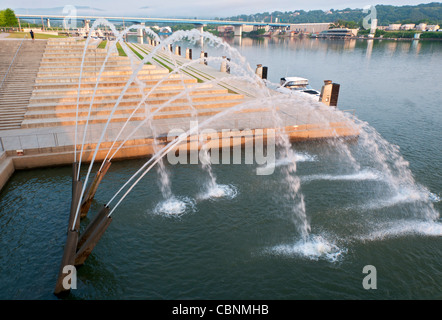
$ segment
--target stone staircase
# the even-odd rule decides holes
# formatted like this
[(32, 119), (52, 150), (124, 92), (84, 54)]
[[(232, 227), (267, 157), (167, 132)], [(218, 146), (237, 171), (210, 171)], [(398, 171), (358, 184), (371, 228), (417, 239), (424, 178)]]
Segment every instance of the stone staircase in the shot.
[[(33, 128), (68, 125), (74, 125), (76, 121), (78, 86), (82, 56), (85, 42), (68, 39), (49, 39), (35, 82), (35, 86), (21, 128)], [(199, 116), (206, 116), (215, 114), (244, 101), (243, 95), (229, 93), (227, 89), (207, 84), (198, 83), (196, 79), (187, 75), (169, 74), (168, 70), (160, 66), (146, 64), (138, 74), (138, 79), (145, 84), (144, 94), (150, 93), (145, 103), (152, 112), (165, 104), (169, 104), (155, 114), (154, 119), (188, 118), (195, 113)], [(96, 91), (89, 123), (105, 123), (108, 118), (124, 87), (132, 74), (132, 69), (129, 57), (118, 56), (116, 51), (109, 58), (102, 74)], [(96, 43), (87, 48), (82, 76), (78, 110), (78, 125), (86, 123), (90, 105), (100, 69), (107, 53), (106, 49), (98, 49)], [(118, 122), (125, 121), (136, 108), (142, 99), (142, 94), (138, 85), (134, 82), (129, 86), (112, 118), (112, 122)], [(144, 105), (137, 110), (132, 120), (136, 121), (145, 119), (146, 113)], [(152, 88), (163, 80), (155, 89)]]
[[(21, 40), (2, 40), (0, 47), (0, 82), (7, 75), (0, 89), (0, 130), (13, 129), (20, 128), (33, 90), (33, 86), (39, 69), (41, 59), (45, 50), (47, 41), (38, 41), (24, 40), (20, 47)], [(20, 48), (17, 54), (14, 61), (13, 60), (19, 46)], [(13, 62), (7, 74), (6, 73), (12, 61)]]

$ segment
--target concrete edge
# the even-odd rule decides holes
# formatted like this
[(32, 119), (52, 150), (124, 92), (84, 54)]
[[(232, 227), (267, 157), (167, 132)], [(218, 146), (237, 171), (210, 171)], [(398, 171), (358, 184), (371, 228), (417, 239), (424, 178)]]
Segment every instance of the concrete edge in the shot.
[(1, 191), (15, 171), (15, 167), (12, 158), (8, 157), (7, 157), (5, 152), (0, 153), (0, 191)]

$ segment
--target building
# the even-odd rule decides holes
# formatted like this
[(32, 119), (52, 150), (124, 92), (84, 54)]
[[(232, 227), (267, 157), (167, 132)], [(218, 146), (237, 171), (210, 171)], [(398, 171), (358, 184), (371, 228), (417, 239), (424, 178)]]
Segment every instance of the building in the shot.
[(317, 33), (326, 30), (328, 30), (331, 24), (332, 23), (304, 23), (302, 24), (291, 24), (289, 29), (287, 31), (291, 32), (312, 33)]
[(403, 24), (400, 28), (400, 30), (411, 30), (415, 29), (415, 24)]
[(438, 25), (427, 25), (426, 30), (427, 31), (436, 31), (440, 29), (440, 26)]
[(386, 30), (391, 31), (395, 31), (400, 30), (401, 24), (390, 24)]
[(426, 23), (420, 23), (420, 24), (416, 26), (416, 30), (422, 31), (426, 31), (427, 25)]
[(336, 28), (334, 29), (330, 29), (322, 31), (319, 33), (318, 38), (340, 38), (344, 39), (346, 38), (357, 37), (358, 29), (337, 28)]
[(217, 29), (218, 32), (223, 33), (234, 32), (234, 26), (218, 26)]

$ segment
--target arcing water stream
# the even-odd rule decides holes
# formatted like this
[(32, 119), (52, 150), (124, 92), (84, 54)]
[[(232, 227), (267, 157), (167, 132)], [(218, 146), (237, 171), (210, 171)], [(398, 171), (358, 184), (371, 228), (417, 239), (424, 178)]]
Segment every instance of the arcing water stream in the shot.
[[(250, 85), (256, 86), (257, 97), (252, 101), (247, 101), (211, 117), (205, 118), (199, 129), (228, 120), (234, 113), (246, 108), (251, 109), (266, 106), (271, 110), (272, 123), (275, 128), (285, 127), (277, 108), (282, 105), (297, 109), (301, 115), (307, 113), (310, 121), (313, 116), (320, 119), (324, 126), (335, 117), (329, 115), (334, 113), (353, 121), (360, 127), (360, 135), (356, 148), (337, 137), (329, 140), (327, 147), (338, 153), (343, 165), (347, 166), (341, 170), (352, 172), (339, 175), (325, 174), (315, 174), (304, 177), (297, 176), (297, 162), (299, 158), (289, 141), (288, 135), (278, 129), (276, 141), (277, 149), (276, 167), (282, 172), (282, 192), (285, 196), (285, 200), (278, 203), (283, 211), (291, 212), (290, 219), (301, 238), (301, 242), (295, 244), (295, 252), (315, 257), (325, 255), (339, 256), (340, 249), (321, 236), (312, 234), (304, 197), (301, 190), (301, 184), (316, 180), (383, 181), (383, 186), (378, 199), (367, 204), (363, 204), (360, 208), (373, 209), (409, 201), (413, 208), (407, 214), (419, 219), (434, 221), (439, 217), (430, 200), (431, 193), (422, 186), (416, 184), (406, 162), (400, 155), (398, 149), (387, 142), (370, 126), (354, 117), (336, 110), (327, 109), (317, 103), (298, 96), (273, 97), (256, 77), (248, 64), (238, 51), (228, 45), (220, 39), (208, 33), (201, 34), (198, 30), (176, 32), (162, 42), (148, 27), (143, 29), (160, 44), (142, 59), (128, 81), (112, 111), (108, 121), (103, 130), (103, 136), (114, 112), (130, 83), (136, 81), (143, 96), (138, 105), (121, 129), (115, 140), (114, 144), (140, 106), (146, 105), (146, 119), (128, 134), (110, 158), (111, 159), (131, 136), (145, 124), (149, 127), (155, 141), (155, 155), (130, 178), (108, 203), (109, 206), (112, 201), (127, 185), (128, 189), (112, 210), (111, 214), (143, 176), (157, 163), (160, 187), (164, 198), (157, 206), (155, 211), (162, 214), (181, 215), (189, 208), (194, 211), (197, 202), (186, 196), (178, 198), (171, 192), (170, 175), (163, 161), (164, 156), (190, 135), (197, 133), (190, 130), (161, 149), (157, 144), (158, 134), (153, 116), (181, 96), (185, 96), (192, 111), (190, 121), (198, 120), (198, 116), (189, 94), (197, 88), (220, 83), (226, 79), (216, 79), (197, 86), (187, 87), (178, 95), (173, 97), (153, 111), (146, 101), (152, 92), (169, 76), (165, 77), (146, 93), (137, 75), (146, 62), (154, 62), (153, 58), (162, 48), (184, 39), (194, 43), (203, 37), (207, 46), (222, 47), (232, 59), (232, 79), (245, 79)], [(203, 146), (200, 154), (203, 168), (207, 173), (209, 178), (204, 192), (197, 197), (204, 200), (211, 197), (221, 197), (234, 198), (238, 192), (234, 186), (217, 184), (210, 162), (208, 150)], [(175, 67), (170, 74), (178, 73), (183, 78), (185, 68), (201, 62), (197, 60), (179, 66), (173, 54), (168, 54)], [(132, 27), (128, 27), (120, 35), (109, 22), (98, 21), (93, 26), (103, 23), (109, 25), (117, 36), (119, 42)], [(97, 87), (111, 48), (100, 71), (94, 93)], [(129, 54), (132, 64), (136, 65), (136, 56)], [(206, 60), (218, 63), (221, 59), (212, 57)], [(132, 53), (125, 43), (121, 42), (127, 53)], [(86, 179), (87, 180), (94, 161), (92, 161)], [(95, 148), (97, 153), (102, 137)], [(80, 155), (80, 163), (83, 150), (83, 144)], [(388, 195), (385, 200), (381, 195)], [(94, 99), (92, 95), (91, 107)], [(255, 113), (249, 115), (254, 118)], [(302, 118), (301, 123), (307, 121)], [(137, 180), (132, 182), (137, 175)], [(313, 157), (307, 154), (307, 158)]]

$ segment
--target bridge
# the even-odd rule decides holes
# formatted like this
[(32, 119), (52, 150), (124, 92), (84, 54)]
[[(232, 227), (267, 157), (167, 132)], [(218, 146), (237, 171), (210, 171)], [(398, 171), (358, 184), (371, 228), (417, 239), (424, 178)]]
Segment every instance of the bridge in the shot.
[(276, 28), (287, 28), (292, 31), (317, 32), (327, 29), (330, 23), (310, 23), (298, 24), (248, 21), (213, 20), (209, 19), (185, 19), (163, 18), (126, 17), (86, 16), (47, 15), (16, 14), (16, 16), (19, 20), (36, 19), (47, 22), (47, 26), (50, 27), (50, 20), (63, 20), (68, 18), (72, 19), (83, 20), (86, 27), (89, 26), (90, 21), (94, 21), (98, 19), (105, 19), (109, 21), (116, 22), (141, 23), (139, 24), (153, 23), (176, 24), (192, 24), (202, 30), (203, 25), (231, 25), (235, 27), (235, 35), (241, 35), (243, 26), (252, 26), (263, 27), (268, 26)]

